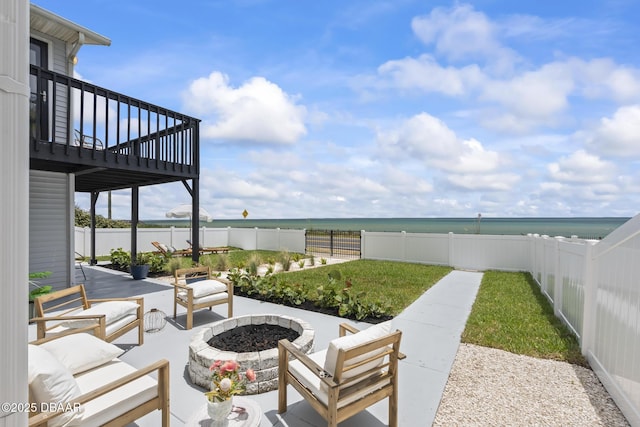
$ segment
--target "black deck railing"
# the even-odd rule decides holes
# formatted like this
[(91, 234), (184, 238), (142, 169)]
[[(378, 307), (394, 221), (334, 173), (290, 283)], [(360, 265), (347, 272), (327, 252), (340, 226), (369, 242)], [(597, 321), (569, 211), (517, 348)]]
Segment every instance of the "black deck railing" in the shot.
[(347, 258), (360, 258), (361, 254), (361, 235), (360, 231), (326, 230), (305, 230), (305, 253), (323, 256), (325, 254), (332, 257)]
[(199, 162), (199, 120), (195, 118), (64, 75), (31, 65), (31, 93), (30, 130), (32, 146), (32, 155), (47, 149), (49, 157), (53, 154), (70, 157), (72, 161), (102, 160), (109, 163), (108, 167), (117, 167), (118, 163), (174, 172), (180, 172), (196, 175)]

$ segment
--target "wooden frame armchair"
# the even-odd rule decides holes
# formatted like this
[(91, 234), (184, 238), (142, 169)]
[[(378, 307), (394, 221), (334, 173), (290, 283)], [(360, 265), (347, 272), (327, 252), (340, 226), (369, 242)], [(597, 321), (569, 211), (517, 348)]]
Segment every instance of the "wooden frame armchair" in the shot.
[(142, 345), (144, 341), (143, 315), (144, 311), (144, 299), (140, 297), (96, 299), (88, 299), (83, 284), (71, 287), (34, 298), (35, 317), (31, 321), (36, 323), (37, 329), (37, 338), (42, 339), (49, 335), (59, 334), (69, 330), (97, 324), (96, 336), (108, 342), (112, 341), (133, 329), (138, 328), (138, 344)]
[(96, 326), (91, 326), (67, 331), (61, 334), (31, 342), (29, 346), (29, 393), (30, 409), (28, 425), (46, 427), (54, 419), (57, 424), (88, 426), (101, 425), (115, 427), (125, 426), (143, 416), (156, 410), (161, 410), (161, 427), (170, 427), (170, 417), (169, 362), (163, 359), (138, 369), (117, 358), (125, 351), (88, 334)]
[(181, 305), (187, 309), (186, 327), (187, 331), (193, 327), (193, 312), (198, 309), (207, 308), (211, 309), (215, 305), (228, 304), (228, 317), (233, 317), (233, 285), (229, 280), (225, 283), (212, 277), (211, 268), (203, 266), (183, 269), (177, 269), (174, 274), (174, 311), (173, 318), (175, 319), (177, 315), (177, 305)]
[(331, 341), (328, 349), (307, 356), (287, 340), (281, 340), (278, 345), (279, 355), (278, 413), (284, 413), (287, 409), (287, 384), (292, 385), (327, 422), (329, 427), (334, 427), (340, 422), (360, 412), (378, 401), (389, 398), (389, 426), (397, 427), (398, 371), (398, 360), (405, 357), (399, 350), (402, 331), (390, 332), (390, 324), (386, 322), (361, 331), (343, 322), (339, 328), (340, 338)]

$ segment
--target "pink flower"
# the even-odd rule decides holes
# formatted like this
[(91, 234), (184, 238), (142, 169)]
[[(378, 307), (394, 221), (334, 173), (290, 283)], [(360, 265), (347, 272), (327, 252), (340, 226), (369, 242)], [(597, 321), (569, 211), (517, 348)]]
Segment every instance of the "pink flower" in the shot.
[(251, 368), (247, 370), (245, 376), (246, 374), (246, 378), (250, 381), (255, 381), (256, 377), (256, 375), (253, 369), (251, 369)]
[(223, 376), (226, 372), (232, 372), (238, 369), (238, 364), (236, 361), (230, 360), (224, 363), (220, 368), (220, 372)]
[(217, 360), (210, 366), (209, 370), (212, 371), (217, 369), (222, 363), (222, 361), (218, 360)]

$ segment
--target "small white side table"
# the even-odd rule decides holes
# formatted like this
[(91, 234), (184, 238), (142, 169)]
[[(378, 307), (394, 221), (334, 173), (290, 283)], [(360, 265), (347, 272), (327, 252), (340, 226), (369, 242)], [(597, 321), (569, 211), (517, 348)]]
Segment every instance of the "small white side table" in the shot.
[[(262, 412), (260, 406), (254, 400), (241, 396), (233, 396), (233, 406), (232, 411), (227, 418), (227, 422), (225, 427), (259, 427), (261, 422)], [(207, 412), (207, 406), (206, 402), (186, 421), (186, 426), (191, 427), (210, 427), (214, 425)]]

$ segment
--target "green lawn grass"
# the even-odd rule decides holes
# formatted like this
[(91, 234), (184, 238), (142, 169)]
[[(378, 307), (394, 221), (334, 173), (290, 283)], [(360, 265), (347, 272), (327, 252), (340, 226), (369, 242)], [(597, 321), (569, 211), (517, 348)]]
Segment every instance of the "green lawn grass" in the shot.
[(581, 353), (577, 339), (553, 312), (553, 307), (541, 292), (537, 284), (528, 273), (488, 271), (484, 273), (481, 286), (462, 336), (462, 342), (488, 347), (501, 349), (517, 354), (563, 361), (584, 366), (589, 366)]
[(327, 285), (329, 273), (338, 272), (343, 283), (350, 282), (355, 293), (364, 291), (364, 299), (369, 302), (382, 301), (389, 304), (391, 309), (389, 314), (394, 316), (398, 314), (438, 281), (453, 269), (449, 267), (386, 261), (364, 260), (355, 260), (348, 262), (295, 271), (280, 275), (285, 282), (291, 284), (300, 284), (310, 292), (315, 292), (318, 287)]
[[(482, 283), (462, 337), (462, 342), (501, 349), (517, 354), (563, 361), (584, 366), (589, 365), (581, 354), (578, 341), (570, 331), (553, 313), (553, 309), (549, 302), (542, 294), (539, 287), (528, 273), (488, 271), (484, 273)], [(339, 264), (327, 265), (279, 274), (279, 279), (287, 283), (303, 285), (308, 292), (314, 293), (317, 288), (328, 284), (329, 273), (335, 276), (338, 271), (341, 283), (351, 282), (354, 292), (365, 292), (363, 297), (367, 302), (386, 301), (391, 307), (390, 315), (396, 316), (450, 271), (450, 267), (386, 261), (366, 260), (355, 260)], [(277, 260), (279, 252), (262, 250), (256, 251), (233, 250), (228, 255), (230, 267), (244, 264), (257, 253), (265, 263)], [(218, 255), (209, 255), (213, 264)]]

